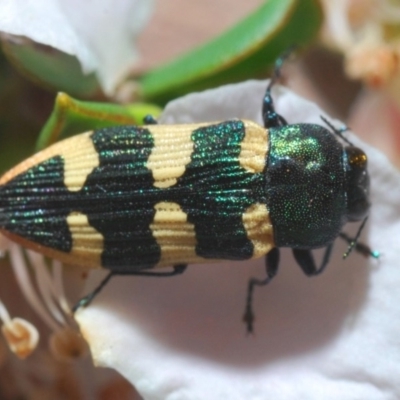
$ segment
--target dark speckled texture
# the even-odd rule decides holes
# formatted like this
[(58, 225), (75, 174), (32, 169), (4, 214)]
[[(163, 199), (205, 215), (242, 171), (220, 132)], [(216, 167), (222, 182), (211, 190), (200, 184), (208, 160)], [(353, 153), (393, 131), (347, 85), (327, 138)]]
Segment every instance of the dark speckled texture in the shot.
[(333, 241), (338, 235), (347, 218), (346, 213), (345, 172), (343, 147), (331, 132), (319, 125), (303, 124), (296, 124), (270, 129), (270, 141), (271, 145), (267, 169), (266, 182), (267, 205), (274, 228), (275, 242), (278, 247), (286, 247), (310, 249), (325, 246)]
[(72, 239), (67, 223), (66, 218), (70, 212), (72, 198), (64, 185), (63, 176), (64, 163), (61, 157), (53, 157), (11, 180), (8, 184), (0, 188), (0, 226), (13, 233), (40, 244), (66, 252), (71, 251)]

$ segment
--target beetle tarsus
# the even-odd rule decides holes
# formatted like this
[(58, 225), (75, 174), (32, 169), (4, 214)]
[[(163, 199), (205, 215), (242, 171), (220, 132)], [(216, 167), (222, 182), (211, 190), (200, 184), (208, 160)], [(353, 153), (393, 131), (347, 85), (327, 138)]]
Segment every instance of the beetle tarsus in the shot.
[(250, 334), (254, 334), (254, 322), (255, 318), (252, 305), (253, 301), (254, 286), (258, 284), (261, 280), (260, 281), (254, 278), (252, 278), (248, 281), (248, 285), (246, 299), (246, 303), (245, 312), (243, 316), (243, 321), (246, 325), (246, 331), (248, 335)]
[(93, 291), (81, 299), (73, 306), (72, 311), (75, 313), (79, 308), (83, 307), (87, 307), (100, 292), (105, 286), (107, 284), (114, 274), (114, 272), (110, 272), (100, 283)]
[(253, 310), (253, 302), (254, 286), (264, 286), (268, 284), (276, 274), (278, 269), (279, 263), (280, 254), (278, 248), (274, 248), (265, 256), (265, 265), (267, 277), (263, 279), (251, 278), (248, 283), (248, 287), (247, 291), (245, 312), (243, 316), (243, 321), (245, 322), (247, 329), (247, 334), (254, 334), (254, 322), (255, 318)]

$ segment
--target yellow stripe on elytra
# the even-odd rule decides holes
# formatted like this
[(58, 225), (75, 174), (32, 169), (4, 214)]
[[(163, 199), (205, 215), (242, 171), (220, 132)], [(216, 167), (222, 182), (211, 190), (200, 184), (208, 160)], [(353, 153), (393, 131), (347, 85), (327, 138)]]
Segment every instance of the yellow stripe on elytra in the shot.
[(186, 167), (190, 162), (192, 153), (194, 148), (194, 144), (191, 138), (193, 130), (208, 124), (190, 124), (186, 125), (157, 125), (147, 126), (153, 136), (154, 142), (154, 146), (147, 161), (147, 167), (152, 173), (154, 181), (154, 186), (161, 188), (167, 188), (176, 184), (178, 178), (184, 174)]
[(87, 177), (93, 170), (95, 168), (99, 166), (99, 155), (94, 146), (91, 136), (91, 132), (76, 136), (74, 142), (71, 142), (71, 146), (63, 146), (60, 150), (60, 156), (62, 156), (64, 161), (64, 183), (68, 190), (75, 191), (81, 190), (87, 178)]
[(72, 238), (72, 248), (70, 254), (73, 258), (85, 260), (85, 264), (101, 266), (101, 256), (103, 249), (104, 240), (103, 235), (91, 226), (86, 215), (78, 212), (72, 212), (67, 217), (67, 222)]
[(161, 249), (161, 257), (157, 266), (169, 266), (174, 264), (187, 263), (197, 261), (204, 261), (204, 259), (196, 255), (196, 245), (197, 243), (195, 234), (194, 225), (187, 221), (187, 215), (176, 202), (159, 202), (154, 207), (156, 211), (153, 221), (150, 225), (153, 235)]
[(93, 169), (99, 165), (99, 156), (93, 145), (91, 138), (92, 132), (88, 132), (69, 138), (63, 140), (52, 145), (52, 146), (37, 153), (12, 169), (2, 176), (0, 180), (0, 185), (5, 183), (29, 169), (38, 165), (44, 161), (56, 156), (61, 156), (64, 161), (64, 179), (66, 187), (71, 191), (77, 191), (81, 189), (84, 184), (87, 177)]
[(275, 247), (273, 237), (273, 226), (267, 208), (264, 204), (258, 203), (249, 207), (242, 216), (242, 221), (248, 237), (252, 242), (254, 247), (253, 256), (255, 258), (260, 257), (266, 254), (274, 247)]
[(266, 163), (266, 158), (268, 150), (268, 133), (266, 129), (253, 122), (245, 120), (244, 122), (245, 126), (245, 136), (241, 143), (241, 151), (239, 157), (239, 162), (241, 166), (251, 173), (259, 173), (263, 171)]

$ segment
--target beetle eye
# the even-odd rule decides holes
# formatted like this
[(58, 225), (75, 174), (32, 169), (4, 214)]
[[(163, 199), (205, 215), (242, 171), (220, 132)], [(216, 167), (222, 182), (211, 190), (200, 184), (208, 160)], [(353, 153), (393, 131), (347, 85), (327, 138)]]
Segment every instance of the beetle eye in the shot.
[(365, 153), (360, 149), (356, 147), (348, 147), (347, 146), (346, 151), (348, 158), (348, 162), (352, 168), (361, 168), (365, 169), (367, 164), (367, 157)]
[(360, 148), (349, 146), (345, 148), (347, 156), (346, 181), (347, 183), (346, 191), (347, 195), (347, 216), (349, 221), (358, 221), (364, 219), (368, 212), (370, 206), (369, 197), (369, 176), (367, 170), (367, 156)]

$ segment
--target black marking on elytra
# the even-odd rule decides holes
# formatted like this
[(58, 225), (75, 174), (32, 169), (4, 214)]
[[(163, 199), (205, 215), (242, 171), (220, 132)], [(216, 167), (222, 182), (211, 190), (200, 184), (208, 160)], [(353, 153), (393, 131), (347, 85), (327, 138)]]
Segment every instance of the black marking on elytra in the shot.
[(104, 238), (104, 248), (102, 256), (103, 266), (120, 270), (130, 266), (138, 266), (142, 268), (152, 267), (159, 261), (161, 253), (159, 246), (152, 235), (150, 225), (154, 218), (155, 212), (154, 205), (158, 196), (158, 191), (153, 185), (154, 181), (150, 170), (146, 169), (146, 163), (154, 144), (152, 136), (148, 129), (132, 126), (102, 129), (93, 133), (92, 138), (96, 150), (99, 154), (99, 166), (94, 169), (87, 179), (79, 194), (82, 200), (80, 211), (87, 215), (90, 225), (102, 234)]
[[(155, 213), (155, 205), (160, 202), (177, 202), (188, 216), (188, 221), (194, 224), (197, 242), (196, 253), (203, 258), (230, 259), (247, 259), (253, 255), (253, 244), (248, 238), (242, 222), (242, 217), (247, 208), (258, 202), (265, 203), (264, 187), (265, 179), (262, 173), (252, 174), (240, 166), (239, 159), (245, 128), (242, 121), (236, 120), (199, 128), (193, 131), (194, 150), (184, 173), (173, 186), (164, 189), (155, 187), (152, 172), (145, 166), (154, 146), (151, 129), (131, 126), (101, 129), (94, 132), (91, 137), (99, 157), (99, 164), (88, 176), (81, 191), (70, 193), (64, 184), (62, 157), (56, 157), (44, 162), (15, 178), (1, 188), (0, 199), (6, 220), (0, 226), (12, 232), (44, 245), (66, 252), (71, 251), (72, 241), (65, 218), (72, 212), (79, 212), (86, 215), (91, 226), (104, 236), (104, 249), (102, 255), (102, 265), (118, 273), (151, 268), (160, 261), (161, 250), (150, 229)], [(17, 219), (19, 210), (23, 213), (22, 218)], [(23, 202), (18, 196), (23, 189)], [(45, 173), (46, 181), (45, 185), (41, 174)], [(32, 219), (29, 212), (36, 216)], [(49, 165), (53, 168), (48, 172)]]
[(198, 128), (191, 134), (194, 145), (191, 161), (186, 167), (185, 174), (179, 178), (175, 189), (180, 193), (179, 202), (184, 212), (188, 214), (188, 221), (194, 224), (197, 242), (196, 253), (203, 258), (248, 259), (253, 255), (253, 244), (249, 239), (243, 225), (242, 216), (246, 209), (257, 202), (266, 202), (263, 194), (264, 184), (263, 175), (250, 173), (240, 166), (239, 159), (241, 144), (245, 135), (245, 126), (241, 120), (223, 122), (217, 125)]
[[(175, 185), (164, 189), (155, 187), (151, 171), (146, 168), (146, 162), (154, 145), (150, 129), (129, 127), (125, 135), (118, 129), (118, 136), (108, 129), (95, 132), (92, 138), (99, 155), (99, 165), (89, 176), (81, 192), (91, 198), (103, 197), (105, 201), (95, 201), (102, 208), (96, 211), (91, 207), (82, 210), (88, 217), (90, 224), (104, 236), (103, 265), (116, 271), (137, 270), (154, 266), (160, 259), (161, 251), (149, 228), (155, 214), (155, 205), (160, 202), (177, 202), (188, 215), (188, 222), (194, 224), (197, 243), (196, 252), (200, 257), (226, 259), (247, 259), (253, 255), (253, 244), (248, 238), (242, 222), (242, 216), (246, 209), (256, 202), (263, 201), (264, 175), (250, 173), (240, 166), (238, 159), (245, 132), (244, 124), (240, 121), (228, 121), (216, 125), (199, 128), (193, 131), (191, 138), (195, 144), (191, 159), (184, 172)], [(121, 165), (121, 159), (127, 157)]]
[(6, 230), (27, 239), (64, 252), (69, 252), (72, 247), (72, 238), (66, 220), (73, 202), (73, 197), (64, 185), (64, 163), (62, 158), (57, 156), (49, 159), (10, 180), (7, 184), (0, 187), (0, 226)]

